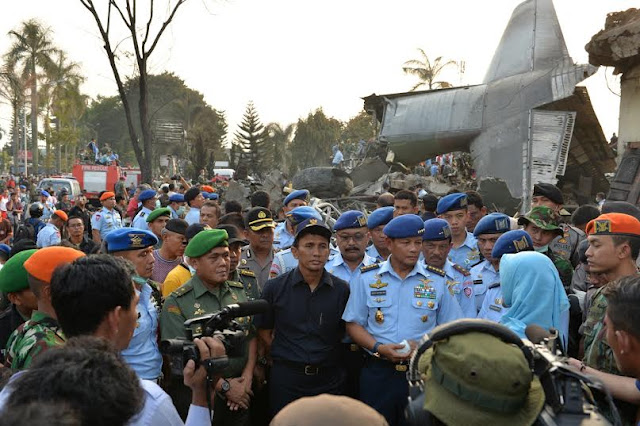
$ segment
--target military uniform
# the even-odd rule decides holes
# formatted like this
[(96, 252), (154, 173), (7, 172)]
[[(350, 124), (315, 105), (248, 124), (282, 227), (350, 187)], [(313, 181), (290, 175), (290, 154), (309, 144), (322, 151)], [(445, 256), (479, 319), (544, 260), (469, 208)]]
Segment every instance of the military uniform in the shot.
[(477, 241), (473, 234), (467, 231), (467, 235), (463, 243), (458, 247), (452, 247), (449, 253), (448, 259), (453, 263), (461, 266), (466, 269), (470, 269), (480, 261), (480, 253), (477, 246)]
[(9, 367), (13, 372), (28, 368), (36, 357), (48, 349), (64, 344), (66, 339), (57, 321), (45, 313), (40, 311), (34, 311), (30, 319), (18, 327), (11, 335), (7, 343), (7, 348), (5, 366)]
[(10, 335), (22, 324), (28, 319), (22, 316), (15, 305), (12, 304), (0, 313), (0, 363), (4, 364), (5, 360), (6, 345)]
[(248, 270), (252, 271), (256, 277), (260, 289), (262, 289), (267, 280), (270, 278), (271, 265), (273, 264), (274, 256), (273, 250), (271, 250), (270, 254), (264, 266), (260, 265), (250, 245), (249, 245), (242, 248), (241, 259), (239, 269)]
[(499, 282), (499, 274), (488, 260), (485, 260), (471, 268), (471, 278), (473, 285), (477, 312), (479, 312), (482, 306), (489, 286), (496, 282)]
[(549, 249), (557, 256), (569, 261), (574, 268), (580, 263), (577, 254), (577, 247), (580, 242), (586, 238), (586, 234), (579, 229), (565, 223), (560, 225), (563, 231), (563, 235), (556, 237), (549, 245)]
[(454, 264), (447, 260), (443, 268), (447, 278), (446, 282), (447, 288), (450, 294), (454, 295), (459, 305), (464, 317), (471, 318), (475, 318), (477, 314), (475, 297), (473, 292), (474, 288), (471, 277), (470, 272), (458, 265)]
[(499, 323), (502, 316), (508, 312), (509, 308), (503, 307), (503, 298), (502, 291), (499, 281), (488, 286), (482, 306), (477, 316), (478, 319), (485, 319)]
[(293, 244), (295, 238), (288, 230), (286, 226), (286, 221), (279, 223), (276, 227), (274, 233), (274, 248), (278, 250), (282, 250), (287, 249)]
[(364, 257), (360, 265), (356, 269), (352, 271), (344, 261), (340, 252), (339, 252), (329, 260), (325, 265), (325, 269), (331, 274), (349, 283), (360, 275), (361, 268), (374, 264), (379, 262), (374, 258), (372, 258), (365, 253)]
[(379, 262), (381, 262), (387, 260), (380, 255), (376, 247), (372, 244), (364, 251), (370, 257), (377, 260)]
[(541, 250), (538, 249), (539, 252), (546, 255), (553, 263), (557, 270), (562, 283), (565, 290), (568, 294), (570, 292), (571, 282), (573, 274), (573, 269), (570, 262), (564, 258), (560, 257), (551, 251), (550, 247), (548, 246)]
[(36, 244), (38, 248), (41, 248), (59, 244), (61, 241), (61, 234), (59, 229), (52, 223), (48, 223), (38, 232), (37, 237)]
[(153, 211), (147, 207), (143, 207), (136, 215), (133, 220), (131, 227), (142, 230), (149, 230), (148, 224), (146, 220), (148, 215)]
[(91, 220), (92, 230), (98, 230), (100, 234), (100, 238), (104, 239), (108, 233), (112, 231), (123, 227), (121, 218), (119, 213), (114, 209), (110, 210), (105, 207), (95, 213), (94, 214)]
[(247, 269), (236, 269), (233, 274), (231, 281), (236, 282), (240, 282), (243, 286), (248, 300), (250, 301), (260, 299), (261, 290), (258, 284), (257, 276), (251, 271)]

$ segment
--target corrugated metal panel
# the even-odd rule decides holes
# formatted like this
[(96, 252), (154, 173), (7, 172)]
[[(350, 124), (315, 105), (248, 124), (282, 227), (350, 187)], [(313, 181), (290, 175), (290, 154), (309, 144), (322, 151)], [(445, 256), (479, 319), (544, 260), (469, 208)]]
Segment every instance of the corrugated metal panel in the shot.
[(531, 116), (531, 125), (530, 148), (531, 156), (530, 164), (531, 170), (531, 183), (542, 182), (557, 184), (557, 175), (564, 174), (575, 118), (575, 112), (557, 111), (545, 111), (533, 110)]

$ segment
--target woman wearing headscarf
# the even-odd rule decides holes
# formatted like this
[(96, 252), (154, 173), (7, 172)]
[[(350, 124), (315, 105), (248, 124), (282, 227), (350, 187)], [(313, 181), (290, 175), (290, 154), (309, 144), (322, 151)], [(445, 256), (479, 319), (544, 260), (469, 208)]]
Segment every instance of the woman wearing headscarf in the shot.
[(500, 322), (512, 330), (522, 338), (526, 338), (525, 330), (528, 325), (536, 324), (546, 330), (553, 327), (558, 331), (565, 348), (568, 331), (569, 309), (569, 302), (556, 268), (551, 260), (546, 256), (537, 252), (523, 252), (515, 254), (507, 254), (502, 257), (500, 263), (501, 286), (503, 291), (503, 304), (511, 309), (502, 317)]

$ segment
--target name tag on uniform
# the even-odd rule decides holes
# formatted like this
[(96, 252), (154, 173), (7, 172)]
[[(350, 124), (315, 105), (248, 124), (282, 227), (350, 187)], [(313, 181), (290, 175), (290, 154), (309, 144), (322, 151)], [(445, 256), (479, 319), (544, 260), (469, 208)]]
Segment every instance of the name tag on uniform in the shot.
[(382, 296), (386, 295), (387, 291), (385, 290), (375, 290), (370, 292), (370, 294), (373, 296)]
[(477, 279), (479, 280), (473, 280), (473, 284), (476, 285), (478, 285), (483, 284), (483, 280), (481, 279)]
[(499, 312), (501, 312), (502, 308), (496, 305), (491, 304), (489, 308), (494, 311)]

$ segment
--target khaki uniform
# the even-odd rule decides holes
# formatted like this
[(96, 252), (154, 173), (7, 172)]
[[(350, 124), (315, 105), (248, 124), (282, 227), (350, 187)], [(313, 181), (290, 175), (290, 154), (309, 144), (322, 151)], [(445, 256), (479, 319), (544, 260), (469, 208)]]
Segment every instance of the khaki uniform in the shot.
[(259, 288), (259, 293), (268, 279), (270, 279), (269, 274), (274, 255), (273, 250), (271, 252), (268, 260), (263, 267), (261, 266), (258, 261), (250, 246), (247, 246), (242, 248), (241, 260), (238, 269), (250, 270), (255, 274)]

